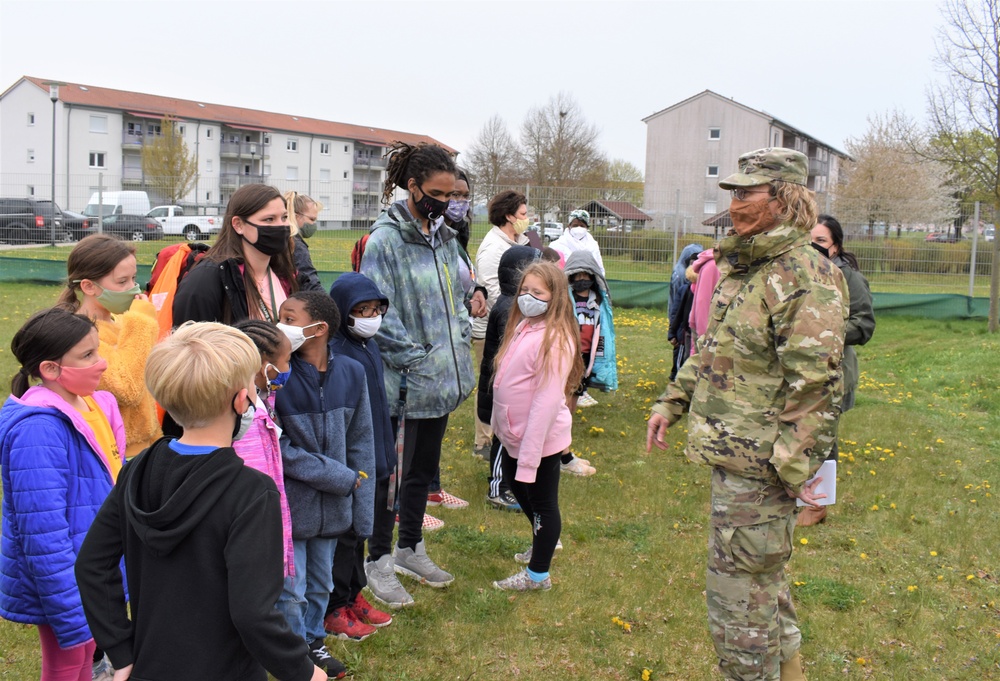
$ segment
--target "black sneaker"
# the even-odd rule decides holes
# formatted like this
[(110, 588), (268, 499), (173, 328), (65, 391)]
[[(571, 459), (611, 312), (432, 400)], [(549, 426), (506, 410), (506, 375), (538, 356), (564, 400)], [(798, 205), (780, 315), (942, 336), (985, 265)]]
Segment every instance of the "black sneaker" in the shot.
[(520, 505), (510, 490), (505, 490), (495, 497), (488, 497), (489, 502), (497, 509), (518, 512), (522, 510)]
[(309, 657), (314, 664), (322, 669), (326, 672), (329, 679), (341, 679), (345, 677), (347, 672), (347, 668), (342, 662), (331, 656), (322, 640), (317, 640), (309, 644)]

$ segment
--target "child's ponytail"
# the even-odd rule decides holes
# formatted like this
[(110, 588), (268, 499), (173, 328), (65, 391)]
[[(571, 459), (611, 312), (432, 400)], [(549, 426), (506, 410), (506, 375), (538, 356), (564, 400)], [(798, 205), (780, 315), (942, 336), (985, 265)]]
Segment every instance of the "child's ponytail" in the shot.
[(21, 366), (11, 381), (11, 394), (16, 397), (20, 397), (30, 388), (30, 377), (40, 378), (39, 367), (43, 361), (58, 361), (96, 327), (93, 321), (84, 316), (75, 314), (64, 309), (55, 307), (37, 313), (30, 317), (14, 336), (11, 342), (11, 351)]

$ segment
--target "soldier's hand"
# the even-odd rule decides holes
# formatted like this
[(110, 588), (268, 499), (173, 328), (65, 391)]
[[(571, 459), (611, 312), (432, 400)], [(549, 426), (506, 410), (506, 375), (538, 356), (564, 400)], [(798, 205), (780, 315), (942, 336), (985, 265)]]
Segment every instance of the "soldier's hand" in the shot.
[(668, 419), (660, 414), (653, 412), (650, 416), (647, 425), (647, 433), (646, 452), (649, 453), (654, 442), (659, 449), (664, 450), (667, 446), (664, 439), (669, 425)]
[(820, 507), (818, 500), (827, 498), (827, 494), (823, 493), (819, 494), (815, 494), (815, 487), (824, 479), (821, 475), (806, 483), (797, 495), (789, 490), (786, 490), (791, 497), (800, 499), (806, 505), (818, 510)]

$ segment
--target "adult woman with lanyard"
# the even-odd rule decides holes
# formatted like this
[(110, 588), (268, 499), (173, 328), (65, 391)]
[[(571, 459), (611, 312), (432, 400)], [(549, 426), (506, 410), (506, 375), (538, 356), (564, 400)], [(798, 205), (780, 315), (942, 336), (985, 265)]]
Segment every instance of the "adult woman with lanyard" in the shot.
[(285, 201), (279, 191), (262, 183), (242, 186), (230, 197), (220, 234), (203, 259), (179, 284), (173, 305), (173, 318), (175, 326), (188, 321), (214, 321), (231, 324), (250, 318), (276, 323), (278, 309), (287, 296), (298, 289), (292, 255), (288, 217)]
[(399, 537), (392, 561), (371, 555), (365, 567), (370, 582), (384, 579), (377, 572), (394, 570), (438, 589), (452, 583), (453, 576), (436, 565), (426, 554), (422, 531), (429, 484), (438, 467), (449, 416), (470, 393), (474, 385), (471, 352), (471, 326), (459, 275), (460, 247), (455, 231), (445, 226), (444, 217), (456, 184), (456, 168), (451, 155), (439, 146), (422, 144), (415, 147), (398, 141), (389, 151), (383, 200), (387, 204), (397, 188), (407, 190), (408, 198), (391, 204), (374, 224), (361, 261), (360, 273), (369, 278), (390, 302), (375, 338), (381, 353), (387, 394), (393, 409), (393, 427), (397, 427), (401, 384), (406, 387), (402, 476), (399, 491)]

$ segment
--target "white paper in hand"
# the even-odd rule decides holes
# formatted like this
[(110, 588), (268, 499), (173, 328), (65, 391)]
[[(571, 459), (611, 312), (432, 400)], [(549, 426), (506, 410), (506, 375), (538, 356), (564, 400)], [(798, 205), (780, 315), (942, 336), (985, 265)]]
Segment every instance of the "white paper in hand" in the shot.
[[(832, 505), (836, 503), (836, 482), (837, 460), (827, 460), (821, 465), (816, 474), (809, 482), (818, 477), (822, 477), (822, 481), (817, 485), (813, 491), (813, 497), (822, 494), (827, 494), (826, 498), (817, 500), (816, 504), (823, 506)], [(796, 499), (797, 506), (806, 506), (806, 504), (800, 499)]]

